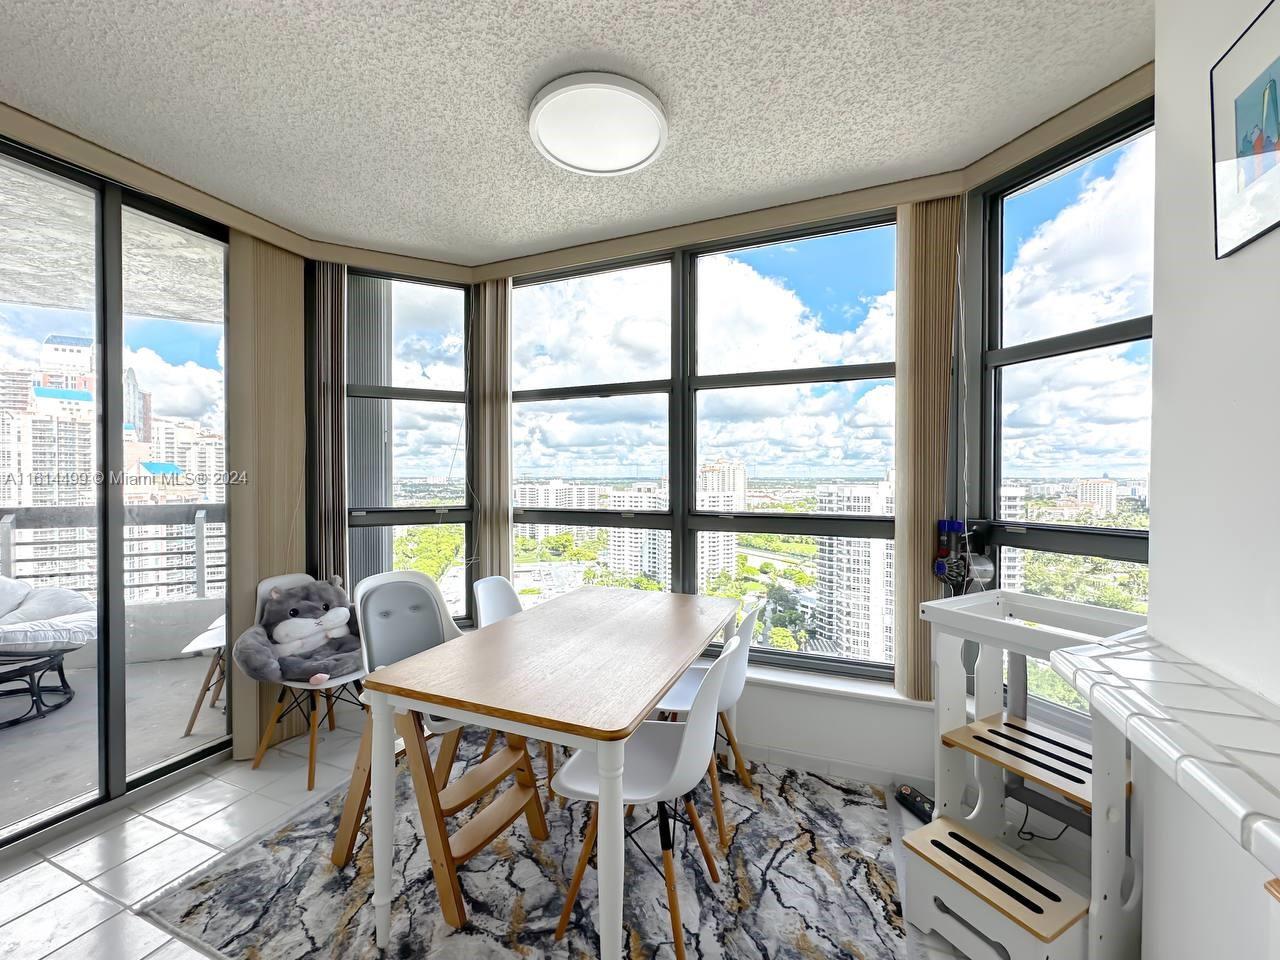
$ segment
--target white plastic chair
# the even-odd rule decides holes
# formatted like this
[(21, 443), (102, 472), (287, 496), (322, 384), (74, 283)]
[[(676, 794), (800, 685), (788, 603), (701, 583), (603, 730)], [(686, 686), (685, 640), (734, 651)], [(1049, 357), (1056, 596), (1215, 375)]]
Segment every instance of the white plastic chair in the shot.
[[(265, 728), (252, 764), (252, 770), (259, 767), (268, 749), (275, 726), (296, 710), (307, 714), (309, 726), (308, 790), (314, 790), (316, 755), (320, 714), (319, 699), (321, 695), (325, 697), (328, 727), (331, 732), (337, 729), (334, 708), (335, 702), (347, 702), (360, 707), (361, 682), (367, 673), (367, 669), (361, 669), (341, 676), (331, 678), (319, 683), (284, 680), (270, 719)], [(295, 573), (266, 578), (259, 583), (256, 596), (255, 623), (261, 623), (265, 603), (274, 589), (286, 589), (314, 582), (315, 578), (307, 574)], [(349, 684), (354, 692), (347, 690)]]
[[(752, 783), (749, 772), (741, 753), (730, 720), (730, 712), (739, 700), (745, 687), (750, 645), (756, 622), (763, 604), (758, 604), (745, 614), (735, 634), (740, 641), (728, 666), (721, 689), (717, 709), (718, 720), (734, 758), (736, 771), (740, 782), (750, 790)], [(709, 667), (700, 664), (690, 667), (658, 704), (656, 708), (660, 715), (667, 714), (679, 715), (689, 711), (702, 679)], [(708, 771), (712, 789), (713, 805), (719, 840), (722, 846), (727, 848), (729, 839), (722, 801), (716, 758), (713, 753)]]
[(480, 628), (522, 612), (523, 608), (515, 589), (507, 578), (500, 576), (491, 576), (476, 581), (473, 586), (477, 623)]
[[(391, 665), (462, 635), (446, 609), (434, 580), (418, 571), (390, 571), (365, 577), (357, 586), (353, 600), (359, 624), (367, 671)], [(437, 778), (444, 782), (455, 757), (458, 737), (454, 736), (442, 742), (437, 765)], [(428, 733), (443, 737), (461, 730), (465, 724), (424, 714), (424, 727)]]
[[(737, 635), (727, 642), (720, 657), (701, 674), (684, 723), (645, 721), (627, 741), (622, 783), (622, 803), (639, 805), (657, 802), (664, 872), (669, 894), (671, 920), (677, 959), (685, 956), (675, 877), (671, 820), (679, 815), (669, 808), (682, 801), (688, 824), (693, 828), (712, 882), (720, 880), (711, 851), (691, 796), (712, 760), (716, 731), (716, 710), (721, 689), (731, 663), (742, 641)], [(564, 936), (597, 833), (599, 789), (596, 754), (581, 750), (574, 753), (555, 777), (554, 788), (559, 795), (596, 803), (556, 933), (557, 940)]]
[[(500, 576), (492, 576), (475, 581), (473, 585), (477, 625), (481, 628), (522, 612), (523, 608), (515, 588), (507, 578)], [(554, 798), (551, 782), (555, 772), (556, 745), (546, 740), (544, 744), (544, 758), (547, 774), (547, 797), (549, 803)], [(480, 759), (486, 759), (496, 744), (497, 733), (491, 730)]]

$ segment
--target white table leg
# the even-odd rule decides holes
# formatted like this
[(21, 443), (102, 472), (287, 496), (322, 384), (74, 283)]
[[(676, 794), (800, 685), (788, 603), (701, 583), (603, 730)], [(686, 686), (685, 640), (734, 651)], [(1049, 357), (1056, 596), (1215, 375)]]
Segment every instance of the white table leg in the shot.
[(370, 703), (373, 722), (371, 786), (371, 828), (374, 856), (374, 889), (372, 901), (375, 909), (376, 943), (379, 948), (385, 948), (389, 942), (394, 838), (395, 747), (394, 742), (393, 709), (385, 695), (372, 691), (365, 691)]
[(622, 919), (624, 864), (624, 814), (622, 798), (622, 781), (625, 741), (599, 742), (597, 749), (599, 785), (599, 817), (597, 843), (597, 872), (599, 891), (599, 912), (600, 960), (622, 960)]

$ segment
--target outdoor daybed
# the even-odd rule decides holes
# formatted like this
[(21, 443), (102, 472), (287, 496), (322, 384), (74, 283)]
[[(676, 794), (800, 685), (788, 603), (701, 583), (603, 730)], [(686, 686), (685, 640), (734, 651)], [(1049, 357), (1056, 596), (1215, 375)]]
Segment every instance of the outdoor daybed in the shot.
[[(33, 587), (26, 582), (0, 576), (0, 698), (27, 697), (30, 703), (23, 713), (0, 721), (0, 729), (38, 718), (69, 703), (74, 695), (63, 668), (63, 657), (94, 639), (97, 634), (96, 603), (74, 590), (54, 587)], [(49, 671), (57, 672), (58, 685), (44, 685), (44, 678)]]

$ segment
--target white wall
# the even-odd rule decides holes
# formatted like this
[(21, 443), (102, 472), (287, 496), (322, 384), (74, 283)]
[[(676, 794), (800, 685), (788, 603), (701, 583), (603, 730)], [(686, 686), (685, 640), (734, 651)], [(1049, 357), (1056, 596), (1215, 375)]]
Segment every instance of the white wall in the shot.
[(1280, 701), (1280, 576), (1276, 575), (1279, 537), (1268, 528), (1280, 502), (1280, 370), (1280, 230), (1223, 260), (1215, 261), (1208, 79), (1210, 68), (1265, 5), (1265, 0), (1156, 0), (1156, 239), (1150, 628), (1155, 638), (1273, 701)]
[[(1215, 260), (1208, 81), (1210, 68), (1265, 4), (1265, 0), (1156, 0), (1156, 230), (1150, 630), (1158, 640), (1273, 701), (1280, 701), (1280, 579), (1276, 572), (1276, 535), (1268, 531), (1268, 514), (1280, 504), (1280, 391), (1280, 315), (1275, 306), (1280, 273), (1280, 231), (1221, 261)], [(1164, 775), (1144, 761), (1135, 763), (1135, 800), (1142, 808), (1145, 882), (1143, 956), (1155, 960), (1189, 960), (1213, 956), (1262, 956), (1269, 911), (1264, 869)]]

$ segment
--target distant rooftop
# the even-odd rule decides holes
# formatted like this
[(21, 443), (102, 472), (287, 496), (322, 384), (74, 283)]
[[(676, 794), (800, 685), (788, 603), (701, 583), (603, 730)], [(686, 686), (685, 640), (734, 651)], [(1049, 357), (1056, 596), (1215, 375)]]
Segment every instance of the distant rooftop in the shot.
[(93, 347), (94, 341), (90, 338), (58, 334), (54, 334), (46, 337), (44, 343), (48, 345), (74, 346), (81, 347)]
[(90, 402), (94, 399), (90, 391), (82, 390), (55, 388), (40, 386), (34, 386), (33, 390), (34, 396), (38, 398), (84, 402)]

